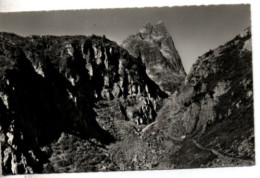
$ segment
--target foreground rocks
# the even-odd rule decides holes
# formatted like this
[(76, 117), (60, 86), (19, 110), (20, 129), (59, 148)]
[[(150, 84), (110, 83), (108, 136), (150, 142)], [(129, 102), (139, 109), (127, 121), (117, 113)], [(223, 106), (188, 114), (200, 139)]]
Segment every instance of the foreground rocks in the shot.
[[(152, 122), (155, 118), (155, 112), (160, 105), (160, 101), (167, 96), (146, 74), (145, 67), (140, 59), (132, 57), (127, 51), (121, 48), (115, 43), (103, 37), (67, 36), (60, 37), (50, 36), (32, 36), (24, 38), (10, 33), (0, 33), (0, 50), (0, 116), (3, 168), (3, 173), (37, 173), (43, 171), (43, 166), (50, 161), (53, 148), (43, 149), (45, 146), (49, 147), (51, 143), (56, 142), (62, 133), (70, 134), (85, 139), (93, 138), (97, 140), (102, 144), (108, 144), (116, 141), (116, 137), (108, 130), (103, 129), (96, 120), (97, 113), (94, 109), (98, 101), (108, 101), (116, 99), (120, 99), (122, 102), (120, 109), (124, 114), (124, 121), (130, 120), (133, 122)], [(135, 111), (137, 105), (139, 110), (138, 119)], [(132, 114), (127, 114), (130, 107)]]

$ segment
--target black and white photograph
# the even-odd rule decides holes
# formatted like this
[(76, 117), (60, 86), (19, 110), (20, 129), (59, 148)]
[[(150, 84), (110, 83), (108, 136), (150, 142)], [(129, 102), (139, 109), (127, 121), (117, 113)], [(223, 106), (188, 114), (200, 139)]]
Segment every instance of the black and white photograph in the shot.
[(252, 44), (251, 15), (250, 4), (150, 7), (39, 11), (13, 12), (0, 12), (0, 120), (1, 166), (3, 175), (45, 174), (54, 173), (75, 173), (154, 170), (172, 170), (200, 168), (245, 167), (255, 166), (254, 94), (253, 85)]

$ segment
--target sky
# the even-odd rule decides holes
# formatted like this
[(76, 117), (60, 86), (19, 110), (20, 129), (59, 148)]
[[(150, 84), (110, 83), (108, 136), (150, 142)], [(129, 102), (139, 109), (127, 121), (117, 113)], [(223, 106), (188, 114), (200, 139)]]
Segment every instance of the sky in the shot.
[(36, 35), (90, 35), (94, 34), (99, 35), (104, 35), (111, 40), (115, 41), (119, 44), (130, 35), (137, 33), (139, 29), (149, 22), (154, 24), (162, 20), (168, 31), (171, 35), (181, 58), (185, 69), (188, 74), (192, 65), (199, 57), (210, 49), (213, 49), (233, 38), (251, 24), (250, 13), (250, 5), (212, 5), (210, 6), (192, 6), (172, 7), (138, 8), (112, 9), (76, 10), (50, 11), (32, 12), (0, 13), (0, 31), (13, 32), (21, 36)]

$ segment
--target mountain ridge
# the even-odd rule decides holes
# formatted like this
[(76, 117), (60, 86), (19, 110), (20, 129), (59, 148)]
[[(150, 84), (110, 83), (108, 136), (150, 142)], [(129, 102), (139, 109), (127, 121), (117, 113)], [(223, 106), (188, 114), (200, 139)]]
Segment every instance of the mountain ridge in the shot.
[[(168, 137), (172, 140), (177, 138), (183, 142), (165, 143), (169, 150), (175, 147), (172, 151), (168, 162), (177, 168), (206, 167), (239, 166), (255, 165), (254, 142), (254, 128), (252, 64), (251, 32), (250, 27), (231, 40), (213, 50), (210, 50), (198, 58), (186, 78), (184, 86), (176, 93), (168, 98), (157, 116), (164, 132), (164, 137)], [(191, 157), (197, 153), (197, 159), (195, 160)]]
[[(233, 39), (213, 50), (209, 50), (197, 59), (188, 75), (176, 73), (177, 79), (172, 77), (166, 59), (160, 55), (157, 59), (161, 68), (157, 71), (162, 74), (169, 74), (169, 78), (163, 75), (166, 83), (168, 79), (173, 79), (173, 86), (169, 87), (168, 95), (150, 78), (146, 72), (151, 64), (145, 65), (142, 52), (137, 50), (136, 58), (107, 38), (96, 36), (37, 36), (21, 37), (14, 34), (0, 33), (0, 134), (3, 174), (61, 173), (68, 172), (146, 170), (184, 168), (198, 168), (232, 166), (250, 166), (255, 164), (254, 141), (254, 134), (252, 60), (251, 31), (249, 27)], [(164, 25), (160, 22), (157, 26), (162, 34), (157, 33), (151, 36), (154, 26), (148, 25), (141, 34), (143, 38), (147, 40), (149, 45), (154, 45), (153, 50), (158, 52), (158, 45), (155, 41), (165, 37)], [(166, 61), (165, 65), (161, 63), (162, 59)]]

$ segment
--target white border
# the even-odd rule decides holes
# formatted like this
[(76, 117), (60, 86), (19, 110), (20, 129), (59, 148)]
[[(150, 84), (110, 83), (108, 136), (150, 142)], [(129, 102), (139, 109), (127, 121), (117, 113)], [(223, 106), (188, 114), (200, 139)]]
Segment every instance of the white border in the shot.
[(167, 6), (172, 6), (195, 5), (211, 5), (216, 4), (214, 5), (223, 4), (244, 4), (253, 3), (253, 0), (0, 0), (0, 12), (28, 11), (51, 10), (86, 9), (93, 9), (114, 8), (137, 7), (151, 7), (160, 6), (158, 7)]
[(244, 178), (250, 176), (251, 178), (258, 177), (256, 173), (260, 173), (259, 158), (260, 153), (259, 148), (259, 131), (260, 131), (258, 118), (260, 115), (259, 105), (260, 93), (259, 95), (260, 87), (260, 69), (259, 52), (258, 50), (260, 46), (260, 29), (259, 24), (260, 10), (259, 1), (255, 0), (184, 0), (121, 0), (92, 0), (90, 1), (84, 0), (15, 0), (0, 0), (0, 12), (28, 11), (51, 10), (80, 9), (118, 8), (129, 7), (139, 7), (172, 6), (195, 5), (242, 4), (240, 3), (246, 4), (250, 3), (251, 7), (253, 46), (253, 58), (254, 80), (255, 118), (256, 151), (256, 166), (250, 167), (222, 168), (187, 169), (167, 171), (143, 171), (121, 172), (91, 173), (67, 174), (51, 174), (44, 176), (45, 175), (11, 176), (6, 176), (6, 177), (47, 178), (54, 178), (58, 177), (65, 178), (74, 177), (78, 178), (93, 177), (98, 177), (118, 178), (123, 176), (124, 178), (141, 177), (163, 177), (186, 178), (194, 177), (205, 178)]

